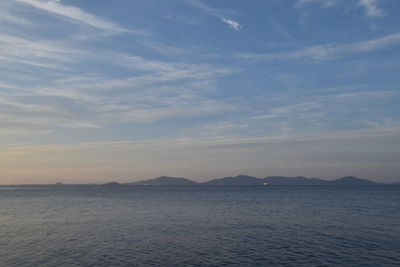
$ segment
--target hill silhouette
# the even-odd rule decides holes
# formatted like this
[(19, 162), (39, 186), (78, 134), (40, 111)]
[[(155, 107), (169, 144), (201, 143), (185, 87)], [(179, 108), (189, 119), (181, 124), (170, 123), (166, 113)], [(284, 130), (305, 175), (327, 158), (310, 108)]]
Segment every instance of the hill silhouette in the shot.
[(198, 183), (188, 179), (184, 178), (170, 177), (166, 176), (162, 176), (152, 179), (139, 181), (137, 182), (129, 183), (132, 185), (197, 185)]
[[(344, 177), (334, 180), (326, 180), (318, 178), (310, 178), (299, 176), (294, 177), (278, 176), (270, 176), (263, 178), (259, 178), (246, 175), (240, 175), (232, 177), (226, 177), (213, 179), (205, 182), (199, 183), (186, 178), (171, 177), (163, 176), (147, 180), (142, 180), (137, 182), (127, 183), (130, 185), (171, 185), (175, 186), (180, 185), (203, 185), (212, 186), (233, 185), (237, 186), (244, 185), (333, 185), (380, 185), (378, 183), (365, 179), (349, 176)], [(117, 182), (111, 182), (104, 185), (116, 186)]]
[(355, 185), (353, 184), (362, 185), (373, 185), (378, 183), (376, 183), (366, 179), (363, 179), (351, 176), (346, 176), (348, 177), (343, 177), (333, 181), (331, 181), (331, 184), (336, 185)]
[(211, 180), (207, 182), (201, 183), (204, 185), (262, 185), (263, 181), (260, 179), (255, 177), (244, 175), (239, 175), (235, 177), (227, 177), (216, 179)]
[(110, 186), (111, 187), (116, 186), (120, 186), (124, 185), (117, 182), (113, 182), (115, 181), (111, 182), (108, 182), (101, 185), (104, 186)]
[(265, 183), (267, 183), (270, 185), (327, 185), (331, 182), (330, 181), (324, 180), (317, 178), (308, 178), (300, 176), (294, 177), (274, 176), (270, 176), (263, 179)]

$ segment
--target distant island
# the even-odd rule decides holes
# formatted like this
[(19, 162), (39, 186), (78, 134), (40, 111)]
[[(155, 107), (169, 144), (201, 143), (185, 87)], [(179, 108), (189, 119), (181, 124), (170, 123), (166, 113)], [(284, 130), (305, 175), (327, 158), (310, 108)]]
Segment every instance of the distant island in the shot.
[(162, 176), (157, 178), (146, 180), (131, 183), (129, 184), (136, 185), (198, 185), (199, 183), (192, 181), (186, 178), (180, 178), (174, 177)]
[[(200, 185), (213, 186), (237, 186), (260, 185), (306, 185), (310, 186), (315, 185), (328, 185), (332, 186), (339, 185), (383, 185), (383, 183), (378, 183), (365, 179), (349, 176), (348, 176), (333, 180), (326, 180), (318, 178), (310, 178), (299, 176), (295, 177), (275, 176), (270, 176), (263, 178), (259, 178), (246, 175), (239, 175), (232, 177), (226, 177), (213, 179), (209, 181), (199, 183), (186, 178), (171, 177), (163, 176), (147, 180), (138, 181), (138, 182), (127, 183), (109, 182), (102, 185), (105, 186), (134, 185), (142, 186), (147, 185), (170, 186), (191, 186), (195, 185), (202, 186)], [(394, 185), (399, 183), (393, 183)]]

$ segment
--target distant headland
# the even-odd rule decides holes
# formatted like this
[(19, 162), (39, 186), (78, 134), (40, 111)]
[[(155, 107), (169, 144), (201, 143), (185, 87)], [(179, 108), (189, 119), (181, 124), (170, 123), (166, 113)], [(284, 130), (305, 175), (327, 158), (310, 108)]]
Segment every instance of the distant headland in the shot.
[(138, 181), (137, 182), (127, 183), (109, 182), (102, 185), (105, 186), (112, 186), (135, 185), (142, 186), (146, 185), (169, 186), (191, 186), (195, 185), (202, 186), (200, 185), (213, 186), (228, 186), (226, 185), (235, 186), (262, 185), (310, 185), (308, 186), (317, 185), (328, 185), (332, 186), (339, 185), (384, 185), (384, 183), (379, 183), (364, 179), (351, 176), (342, 177), (334, 180), (326, 180), (318, 178), (309, 178), (301, 176), (292, 177), (278, 176), (270, 176), (263, 178), (259, 178), (246, 175), (239, 175), (232, 177), (226, 177), (213, 179), (206, 182), (196, 182), (186, 178), (178, 177), (173, 177), (163, 176), (151, 179)]

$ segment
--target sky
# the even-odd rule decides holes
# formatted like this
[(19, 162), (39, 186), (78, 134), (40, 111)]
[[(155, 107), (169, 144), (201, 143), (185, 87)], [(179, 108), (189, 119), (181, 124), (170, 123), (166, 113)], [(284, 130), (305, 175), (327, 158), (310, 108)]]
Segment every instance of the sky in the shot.
[(214, 178), (243, 174), (264, 177), (273, 175), (319, 177), (327, 180), (350, 175), (382, 182), (400, 182), (400, 0), (204, 0), (1, 0), (0, 5), (0, 184), (62, 183), (100, 183), (108, 181), (130, 182), (165, 175), (204, 181)]

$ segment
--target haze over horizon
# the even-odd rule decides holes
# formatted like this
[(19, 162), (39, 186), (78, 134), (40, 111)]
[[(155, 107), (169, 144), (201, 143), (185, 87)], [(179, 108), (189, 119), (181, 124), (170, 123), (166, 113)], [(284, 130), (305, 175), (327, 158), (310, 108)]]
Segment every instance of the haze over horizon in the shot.
[(163, 176), (185, 177), (197, 181), (241, 174), (262, 177), (277, 175), (314, 177), (333, 179), (345, 176), (355, 176), (379, 182), (400, 182), (400, 16), (400, 0), (289, 0), (285, 1), (197, 0), (121, 0), (117, 2), (104, 0), (2, 0), (0, 7), (0, 184), (43, 183), (100, 183), (115, 180), (129, 182)]

